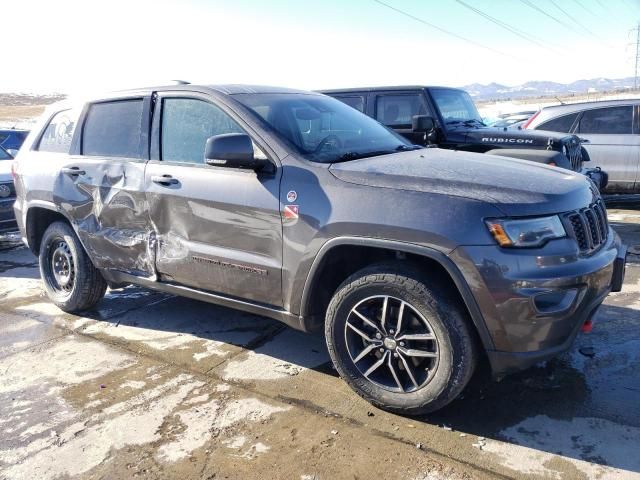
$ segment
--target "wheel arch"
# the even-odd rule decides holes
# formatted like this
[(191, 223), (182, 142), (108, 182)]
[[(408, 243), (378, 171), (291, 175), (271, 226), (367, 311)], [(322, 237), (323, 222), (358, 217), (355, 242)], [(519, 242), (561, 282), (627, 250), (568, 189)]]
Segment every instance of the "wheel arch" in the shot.
[(28, 206), (25, 216), (25, 235), (29, 249), (37, 256), (39, 253), (41, 241), (44, 233), (49, 226), (56, 221), (63, 221), (67, 223), (75, 230), (73, 224), (69, 218), (52, 204), (41, 202)]
[[(357, 237), (340, 237), (329, 240), (321, 247), (313, 262), (305, 281), (300, 302), (300, 318), (304, 330), (315, 330), (324, 323), (324, 313), (330, 299), (339, 285), (350, 275), (373, 262), (393, 259), (418, 261), (421, 267), (435, 267), (429, 270), (431, 274), (444, 276), (443, 280), (448, 281), (460, 298), (470, 317), (483, 347), (487, 350), (493, 349), (493, 343), (483, 317), (469, 286), (454, 262), (443, 252), (436, 249), (419, 245), (389, 240)], [(325, 288), (321, 288), (323, 281), (327, 281)], [(331, 267), (337, 267), (337, 272), (333, 272)], [(359, 255), (354, 256), (357, 251)]]

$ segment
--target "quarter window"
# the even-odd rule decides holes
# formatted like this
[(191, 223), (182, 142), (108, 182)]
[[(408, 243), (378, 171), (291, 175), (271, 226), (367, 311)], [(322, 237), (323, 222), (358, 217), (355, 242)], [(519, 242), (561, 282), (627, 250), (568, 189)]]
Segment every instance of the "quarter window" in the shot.
[(76, 109), (70, 109), (59, 112), (54, 115), (45, 129), (40, 139), (37, 150), (45, 152), (63, 153), (68, 154), (70, 149), (71, 143), (73, 137), (80, 111)]
[(561, 116), (548, 121), (541, 124), (535, 130), (542, 130), (558, 132), (567, 133), (570, 131), (579, 113), (578, 111), (577, 113)]
[(142, 131), (143, 99), (128, 100), (99, 103), (91, 105), (83, 129), (83, 155), (134, 158), (142, 158), (142, 142), (141, 137)]
[(632, 106), (619, 106), (617, 107), (611, 107), (594, 109), (585, 111), (580, 119), (578, 132), (586, 134), (632, 134), (633, 112)]
[(378, 96), (376, 102), (376, 119), (385, 125), (392, 127), (410, 127), (412, 123), (412, 117), (415, 115), (425, 115), (426, 111), (420, 95), (386, 95), (384, 96)]
[(203, 100), (180, 98), (168, 98), (163, 100), (161, 139), (161, 152), (163, 161), (170, 161), (203, 164), (204, 160), (204, 153), (207, 139), (212, 136), (231, 133), (245, 133), (237, 123), (217, 106)]

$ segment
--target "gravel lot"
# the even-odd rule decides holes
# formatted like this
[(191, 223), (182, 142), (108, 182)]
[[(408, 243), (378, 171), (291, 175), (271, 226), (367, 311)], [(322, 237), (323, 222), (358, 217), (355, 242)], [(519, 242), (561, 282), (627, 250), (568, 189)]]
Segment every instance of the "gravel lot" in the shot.
[[(441, 412), (425, 418), (406, 418), (377, 410), (352, 393), (333, 371), (321, 336), (298, 333), (274, 321), (202, 303), (132, 287), (109, 292), (97, 310), (83, 317), (65, 314), (50, 304), (42, 292), (35, 257), (20, 244), (17, 234), (0, 237), (0, 479), (106, 478), (311, 479), (371, 478), (421, 480), (481, 478), (603, 478), (640, 479), (640, 256), (630, 254), (624, 291), (610, 296), (598, 314), (593, 334), (581, 336), (570, 353), (496, 384), (479, 373), (460, 399)], [(610, 209), (610, 219), (630, 247), (640, 244), (640, 211)]]

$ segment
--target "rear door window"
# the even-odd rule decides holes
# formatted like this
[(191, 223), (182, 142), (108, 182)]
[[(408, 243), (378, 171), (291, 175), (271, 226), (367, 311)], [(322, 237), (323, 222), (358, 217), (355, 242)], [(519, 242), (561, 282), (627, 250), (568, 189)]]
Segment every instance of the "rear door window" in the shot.
[(580, 119), (578, 129), (578, 133), (589, 134), (631, 134), (633, 129), (633, 106), (615, 106), (588, 110), (584, 111)]
[(576, 112), (576, 113), (565, 115), (555, 118), (543, 123), (536, 127), (536, 130), (542, 130), (558, 132), (569, 133), (576, 119), (580, 112)]
[(103, 156), (133, 158), (142, 159), (142, 151), (143, 98), (97, 103), (90, 106), (83, 128), (82, 154), (92, 156)]
[(424, 115), (427, 113), (420, 94), (409, 94), (399, 95), (395, 95), (379, 95), (376, 99), (376, 119), (380, 122), (390, 127), (399, 127), (410, 128), (412, 123), (412, 117), (416, 115)]
[(339, 96), (335, 98), (357, 110), (364, 113), (365, 102), (363, 96)]
[(37, 151), (69, 154), (72, 139), (74, 134), (80, 111), (77, 109), (71, 109), (58, 112), (54, 115), (45, 129), (39, 141)]
[(207, 139), (212, 136), (231, 133), (245, 133), (243, 129), (228, 115), (218, 107), (208, 102), (202, 100), (186, 98), (165, 98), (162, 103), (161, 154), (162, 160), (178, 162), (204, 164), (204, 153)]

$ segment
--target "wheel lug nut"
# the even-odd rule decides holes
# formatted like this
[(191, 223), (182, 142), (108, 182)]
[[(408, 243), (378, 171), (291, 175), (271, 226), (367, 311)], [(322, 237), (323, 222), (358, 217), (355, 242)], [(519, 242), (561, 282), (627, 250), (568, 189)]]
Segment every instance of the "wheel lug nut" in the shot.
[(394, 352), (393, 355), (394, 358), (398, 358), (399, 356), (397, 352)]
[(403, 347), (405, 346), (405, 342), (402, 341), (398, 344)]
[(379, 352), (382, 353), (384, 353), (384, 348), (379, 348)]
[(395, 332), (393, 329), (390, 329), (389, 333), (393, 335)]
[(381, 339), (382, 337), (383, 336), (379, 333), (375, 333), (377, 334), (375, 335), (377, 339)]

